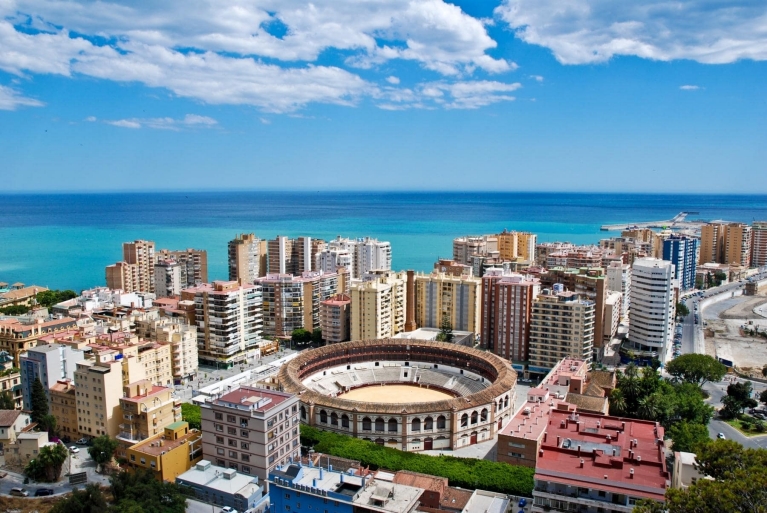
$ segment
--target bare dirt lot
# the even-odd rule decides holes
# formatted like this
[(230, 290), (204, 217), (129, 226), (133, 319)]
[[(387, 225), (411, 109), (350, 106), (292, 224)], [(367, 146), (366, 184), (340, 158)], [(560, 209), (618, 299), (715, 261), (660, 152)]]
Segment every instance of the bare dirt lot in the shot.
[[(767, 331), (767, 318), (761, 315), (767, 302), (767, 297), (763, 296), (754, 297), (739, 297), (727, 300), (707, 308), (704, 316), (707, 326), (705, 331), (706, 347), (707, 354), (730, 360), (742, 371), (748, 373), (749, 368), (760, 377), (762, 367), (767, 364), (767, 339), (758, 334)], [(754, 335), (750, 334), (753, 330), (758, 332)]]

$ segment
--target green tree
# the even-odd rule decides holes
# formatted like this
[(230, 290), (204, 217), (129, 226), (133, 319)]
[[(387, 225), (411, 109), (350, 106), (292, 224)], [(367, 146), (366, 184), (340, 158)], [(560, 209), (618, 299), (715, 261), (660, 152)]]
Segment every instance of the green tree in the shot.
[(62, 443), (45, 446), (40, 449), (37, 459), (44, 469), (46, 481), (50, 482), (54, 482), (59, 480), (64, 462), (68, 459), (68, 450)]
[(684, 317), (686, 317), (690, 313), (688, 308), (685, 303), (681, 301), (677, 303), (676, 308), (677, 315)]
[(740, 413), (743, 409), (756, 407), (759, 403), (754, 399), (752, 398), (753, 390), (752, 383), (749, 381), (743, 381), (736, 383), (731, 383), (727, 388), (727, 396), (733, 398), (734, 403), (738, 406)]
[(726, 366), (719, 362), (712, 356), (692, 353), (681, 355), (667, 364), (666, 369), (668, 373), (676, 378), (689, 383), (693, 383), (701, 387), (707, 382), (711, 381), (716, 382), (720, 381), (725, 375), (727, 371)]
[(182, 416), (182, 420), (183, 420), (189, 423), (189, 427), (193, 429), (201, 429), (201, 407), (198, 405), (190, 403), (182, 403), (181, 406)]
[(321, 328), (315, 328), (311, 333), (311, 342), (314, 344), (321, 344), (323, 339), (322, 335), (322, 331)]
[(37, 423), (41, 423), (45, 417), (49, 414), (48, 402), (45, 388), (38, 377), (33, 384), (31, 392), (31, 420)]
[(759, 401), (766, 404), (767, 406), (767, 389), (763, 390), (765, 391), (762, 391), (759, 397)]
[(186, 506), (187, 491), (175, 483), (159, 481), (155, 478), (152, 472), (142, 469), (131, 472), (121, 472), (110, 477), (112, 495), (120, 513), (136, 512), (153, 513), (184, 513)]
[(11, 410), (15, 409), (15, 403), (13, 397), (9, 391), (0, 392), (0, 410)]
[(83, 490), (75, 489), (72, 494), (64, 498), (57, 499), (50, 513), (103, 513), (107, 511), (108, 505), (105, 497), (100, 487), (96, 484), (90, 483)]
[(616, 388), (610, 392), (609, 398), (609, 402), (610, 414), (614, 416), (625, 416), (627, 409), (626, 400), (623, 393), (620, 389)]
[(57, 432), (57, 419), (54, 415), (48, 414), (41, 419), (38, 426), (42, 430), (48, 431), (49, 437), (56, 436)]
[(118, 442), (107, 435), (103, 435), (93, 439), (92, 444), (88, 449), (88, 453), (97, 465), (103, 465), (111, 461), (118, 446)]
[(312, 338), (312, 333), (303, 328), (297, 328), (292, 331), (291, 336), (291, 340), (297, 345), (303, 345), (311, 342)]
[(633, 513), (666, 513), (666, 509), (665, 504), (661, 502), (648, 499), (639, 500), (633, 510)]
[(436, 338), (437, 341), (446, 342), (452, 342), (454, 337), (452, 326), (448, 315), (443, 315), (441, 323), (440, 330)]
[(25, 305), (11, 305), (0, 309), (0, 313), (11, 316), (18, 316), (23, 315), (29, 312), (29, 307)]
[(667, 433), (673, 442), (672, 447), (673, 451), (693, 452), (698, 445), (709, 441), (709, 435), (707, 426), (703, 424), (690, 423), (686, 421), (681, 421), (673, 424)]
[(58, 303), (77, 297), (77, 294), (71, 290), (46, 290), (38, 293), (35, 298), (38, 304), (44, 307), (49, 308)]

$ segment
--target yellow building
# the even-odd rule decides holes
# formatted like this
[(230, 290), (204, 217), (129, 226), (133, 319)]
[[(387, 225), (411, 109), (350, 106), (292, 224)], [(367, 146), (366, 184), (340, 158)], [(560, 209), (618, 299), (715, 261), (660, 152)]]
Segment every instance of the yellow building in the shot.
[(56, 417), (57, 423), (57, 429), (60, 435), (72, 439), (76, 438), (79, 434), (76, 394), (76, 389), (73, 382), (67, 379), (57, 381), (50, 389), (50, 413)]
[(187, 422), (179, 421), (165, 427), (163, 432), (129, 447), (126, 452), (126, 457), (132, 467), (151, 470), (159, 481), (175, 481), (175, 478), (193, 467), (203, 457), (200, 431), (190, 429)]
[(511, 231), (505, 231), (496, 235), (497, 239), (498, 249), (501, 259), (507, 261), (513, 261), (519, 259), (525, 260), (532, 263), (535, 259), (535, 250), (537, 239), (537, 235), (532, 233)]
[(123, 332), (100, 336), (96, 343), (89, 346), (95, 355), (105, 351), (116, 351), (123, 367), (123, 386), (145, 379), (155, 385), (162, 386), (173, 384), (173, 377), (172, 346), (168, 344), (163, 344), (153, 341), (141, 340), (136, 334)]
[(469, 276), (457, 276), (436, 272), (429, 274), (419, 274), (415, 276), (415, 319), (417, 327), (440, 328), (445, 316), (450, 322), (453, 330), (478, 333), (479, 329), (479, 318), (481, 279)]
[(121, 453), (127, 448), (145, 439), (161, 434), (166, 426), (181, 420), (181, 401), (172, 397), (172, 389), (161, 386), (153, 386), (149, 380), (142, 380), (123, 387), (123, 396), (119, 401), (123, 419), (119, 425), (119, 432), (117, 439), (121, 445), (117, 452)]
[(406, 302), (406, 274), (387, 271), (370, 275), (366, 281), (351, 285), (351, 340), (359, 340), (383, 338), (387, 338), (404, 331)]
[(89, 437), (96, 437), (105, 434), (115, 438), (119, 431), (119, 425), (122, 414), (119, 401), (122, 394), (123, 378), (122, 365), (120, 361), (115, 359), (117, 351), (103, 351), (97, 355), (95, 360), (77, 362), (75, 374), (77, 410), (78, 416), (78, 428), (81, 435)]
[(19, 367), (19, 355), (36, 346), (39, 339), (45, 336), (77, 328), (76, 319), (65, 317), (56, 319), (7, 317), (0, 320), (0, 351), (7, 351), (12, 358), (15, 366)]
[(698, 264), (712, 263), (733, 264), (748, 268), (751, 262), (752, 227), (741, 223), (709, 223), (701, 227), (701, 238), (699, 260)]

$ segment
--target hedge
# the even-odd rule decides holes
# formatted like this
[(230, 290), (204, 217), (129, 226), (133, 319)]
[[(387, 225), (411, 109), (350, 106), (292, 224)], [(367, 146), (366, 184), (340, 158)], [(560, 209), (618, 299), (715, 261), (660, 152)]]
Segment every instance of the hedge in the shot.
[(189, 403), (182, 403), (181, 406), (182, 416), (182, 420), (188, 422), (190, 428), (201, 429), (201, 407), (195, 404)]
[(519, 496), (531, 497), (534, 484), (533, 478), (534, 472), (532, 468), (470, 458), (461, 458), (450, 456), (433, 456), (402, 451), (378, 445), (371, 442), (331, 432), (324, 431), (301, 424), (301, 445), (313, 447), (315, 451), (339, 457), (360, 461), (363, 466), (369, 466), (373, 471), (380, 468), (392, 471), (405, 470), (448, 478), (450, 485), (470, 489), (480, 489)]

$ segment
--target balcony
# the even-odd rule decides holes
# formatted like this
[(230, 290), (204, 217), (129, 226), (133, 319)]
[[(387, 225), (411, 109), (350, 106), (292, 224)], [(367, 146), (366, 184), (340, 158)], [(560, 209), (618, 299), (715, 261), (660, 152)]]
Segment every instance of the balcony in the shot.
[[(625, 504), (618, 504), (603, 498), (598, 498), (591, 495), (576, 493), (578, 492), (558, 493), (550, 493), (555, 490), (540, 491), (537, 486), (533, 492), (534, 497), (552, 500), (567, 502), (571, 505), (569, 511), (597, 511), (597, 508), (622, 512), (631, 513), (634, 507)], [(537, 507), (545, 509), (545, 506), (537, 506)]]

